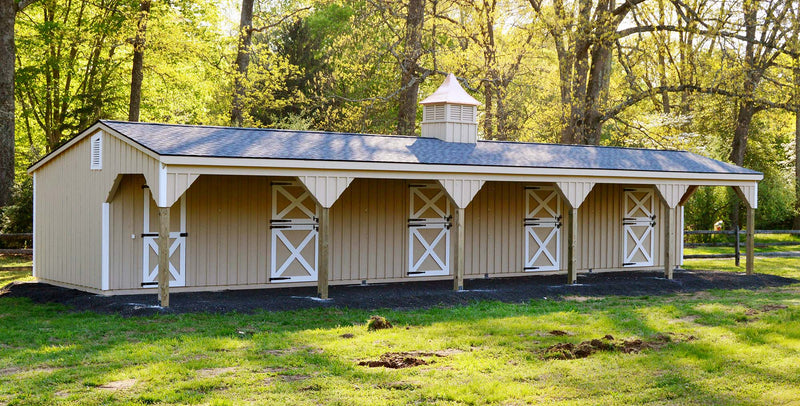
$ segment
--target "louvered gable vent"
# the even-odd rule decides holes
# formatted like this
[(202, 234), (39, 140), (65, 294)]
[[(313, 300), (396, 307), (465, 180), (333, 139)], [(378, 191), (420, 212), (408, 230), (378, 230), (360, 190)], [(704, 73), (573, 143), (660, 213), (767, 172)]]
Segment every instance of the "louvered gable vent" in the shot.
[(90, 142), (90, 151), (91, 149), (90, 158), (90, 168), (93, 170), (98, 170), (102, 169), (102, 134), (103, 133), (99, 132), (92, 136)]
[(450, 74), (435, 92), (421, 102), (423, 106), (423, 119), (421, 129), (422, 136), (436, 138), (449, 142), (470, 143), (477, 143), (477, 107), (480, 103), (467, 93), (460, 85), (454, 75)]

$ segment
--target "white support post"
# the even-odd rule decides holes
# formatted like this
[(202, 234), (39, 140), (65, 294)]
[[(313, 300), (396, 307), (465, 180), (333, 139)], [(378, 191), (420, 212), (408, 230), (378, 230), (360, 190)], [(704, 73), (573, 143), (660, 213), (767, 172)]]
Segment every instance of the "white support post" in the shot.
[(109, 290), (110, 284), (109, 277), (110, 279), (110, 203), (104, 202), (102, 205), (102, 213), (101, 250), (101, 290), (105, 291)]

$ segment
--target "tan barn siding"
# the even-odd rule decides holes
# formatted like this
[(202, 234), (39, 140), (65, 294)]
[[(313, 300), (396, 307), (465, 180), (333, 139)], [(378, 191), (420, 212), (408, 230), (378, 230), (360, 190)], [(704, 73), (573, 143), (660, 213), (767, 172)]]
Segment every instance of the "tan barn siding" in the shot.
[(477, 194), (465, 211), (465, 275), (471, 276), (496, 275), (522, 272), (524, 264), (524, 249), (525, 183), (487, 182)]
[(102, 204), (106, 199), (118, 173), (143, 173), (151, 179), (157, 179), (158, 161), (109, 134), (103, 134), (102, 170), (90, 170), (90, 135), (84, 138), (56, 156), (36, 170), (37, 190), (36, 214), (37, 218), (35, 254), (37, 258), (37, 276), (42, 279), (97, 289), (101, 288), (101, 272)]
[(332, 257), (330, 277), (330, 281), (351, 281), (406, 278), (408, 254), (407, 246), (408, 242), (407, 226), (409, 193), (407, 183), (401, 180), (355, 179), (331, 208), (331, 226), (332, 230), (331, 253)]
[(110, 277), (109, 286), (111, 290), (141, 288), (142, 274), (143, 247), (141, 235), (143, 231), (143, 197), (144, 191), (141, 187), (146, 183), (143, 177), (132, 175), (123, 178), (116, 195), (111, 203), (110, 212), (111, 225), (110, 230)]
[[(200, 176), (187, 192), (187, 286), (203, 287), (269, 284), (271, 194), (269, 177)], [(401, 180), (355, 179), (331, 209), (331, 266), (330, 279), (332, 283), (356, 283), (362, 280), (415, 280), (406, 275), (408, 267), (408, 233), (407, 226), (409, 191), (407, 182)], [(488, 182), (467, 208), (465, 214), (465, 266), (468, 277), (481, 277), (487, 273), (494, 276), (522, 273), (524, 249), (525, 183)], [(622, 185), (597, 185), (579, 210), (579, 268), (599, 270), (622, 268)], [(141, 282), (141, 255), (142, 177), (125, 177), (112, 206), (112, 248), (117, 255), (112, 255), (112, 289), (138, 289)], [(657, 225), (655, 267), (659, 265), (663, 231)], [(566, 247), (562, 243), (561, 262), (565, 265)], [(680, 229), (679, 217), (676, 212), (676, 229)], [(124, 224), (118, 233), (115, 229), (120, 222)], [(276, 288), (292, 284), (273, 284)], [(172, 212), (178, 216), (177, 204)], [(125, 267), (116, 262), (125, 260)], [(131, 233), (138, 237), (131, 241)]]
[(217, 286), (267, 283), (269, 278), (269, 221), (271, 214), (270, 178), (263, 177), (213, 176), (200, 176), (186, 193), (187, 215), (187, 286)]

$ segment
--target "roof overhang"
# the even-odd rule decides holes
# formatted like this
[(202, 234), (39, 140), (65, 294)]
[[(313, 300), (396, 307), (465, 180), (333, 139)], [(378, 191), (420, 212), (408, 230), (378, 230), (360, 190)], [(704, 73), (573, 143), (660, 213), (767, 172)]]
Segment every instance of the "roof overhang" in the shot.
[(223, 174), (289, 176), (308, 175), (321, 172), (334, 173), (341, 176), (372, 178), (398, 178), (421, 179), (450, 178), (478, 178), (483, 180), (556, 182), (568, 179), (584, 179), (597, 183), (620, 183), (643, 184), (656, 181), (670, 183), (688, 183), (696, 185), (736, 185), (759, 181), (764, 178), (762, 173), (734, 174), (730, 173), (675, 172), (580, 169), (540, 167), (517, 167), (402, 163), (313, 160), (174, 156), (163, 155), (159, 159), (167, 166), (169, 172), (187, 172), (205, 174)]

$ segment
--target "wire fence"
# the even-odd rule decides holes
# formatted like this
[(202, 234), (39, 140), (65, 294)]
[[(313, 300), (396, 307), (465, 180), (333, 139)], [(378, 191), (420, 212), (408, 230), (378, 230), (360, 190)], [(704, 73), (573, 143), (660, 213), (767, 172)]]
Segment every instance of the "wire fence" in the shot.
[[(742, 235), (746, 234), (746, 230), (684, 230), (684, 236), (704, 236), (713, 238), (714, 235), (729, 236), (733, 236), (729, 240), (723, 241), (718, 241), (684, 242), (683, 248), (712, 247), (729, 247), (733, 248), (733, 253), (723, 253), (685, 254), (683, 259), (734, 258), (737, 266), (739, 266), (742, 248), (747, 244)], [(754, 243), (754, 247), (763, 247), (761, 248), (795, 246), (800, 245), (800, 241), (774, 241), (772, 242), (760, 242)], [(754, 230), (754, 235), (800, 235), (800, 230)], [(774, 251), (770, 252), (759, 252), (758, 256), (777, 257), (800, 257), (800, 251)]]

